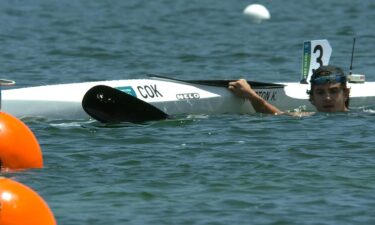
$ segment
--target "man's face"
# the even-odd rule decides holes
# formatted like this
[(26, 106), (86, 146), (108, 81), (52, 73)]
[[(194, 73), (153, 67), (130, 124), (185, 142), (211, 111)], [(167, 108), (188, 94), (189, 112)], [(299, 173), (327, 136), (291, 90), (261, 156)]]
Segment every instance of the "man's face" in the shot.
[(345, 101), (348, 99), (349, 95), (349, 91), (343, 89), (340, 83), (325, 83), (327, 84), (315, 85), (313, 88), (313, 94), (311, 98), (311, 102), (316, 108), (319, 112), (343, 112), (348, 110), (345, 105)]

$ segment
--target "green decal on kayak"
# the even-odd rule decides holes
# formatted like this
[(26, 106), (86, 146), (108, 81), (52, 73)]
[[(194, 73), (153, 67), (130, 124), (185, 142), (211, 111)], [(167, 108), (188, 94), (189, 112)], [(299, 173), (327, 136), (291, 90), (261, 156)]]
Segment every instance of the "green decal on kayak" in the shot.
[(136, 93), (132, 87), (130, 86), (125, 86), (121, 87), (116, 87), (116, 89), (121, 90), (119, 91), (125, 92), (125, 93), (135, 97), (137, 97)]

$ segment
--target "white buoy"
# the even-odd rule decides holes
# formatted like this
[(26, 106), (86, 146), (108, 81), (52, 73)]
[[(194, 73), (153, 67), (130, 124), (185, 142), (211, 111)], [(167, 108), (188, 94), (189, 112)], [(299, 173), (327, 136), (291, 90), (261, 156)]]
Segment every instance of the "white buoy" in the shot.
[(243, 14), (247, 16), (255, 22), (261, 23), (263, 20), (267, 20), (271, 18), (270, 14), (266, 7), (262, 5), (258, 4), (253, 4), (249, 5), (244, 9)]

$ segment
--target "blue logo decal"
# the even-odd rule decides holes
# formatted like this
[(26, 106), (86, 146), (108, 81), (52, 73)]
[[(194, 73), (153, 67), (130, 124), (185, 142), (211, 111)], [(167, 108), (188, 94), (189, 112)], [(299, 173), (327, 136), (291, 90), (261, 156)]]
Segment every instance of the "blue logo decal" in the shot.
[(122, 87), (116, 87), (116, 89), (121, 90), (119, 91), (125, 92), (125, 93), (135, 97), (137, 97), (136, 93), (135, 92), (131, 86), (126, 86)]

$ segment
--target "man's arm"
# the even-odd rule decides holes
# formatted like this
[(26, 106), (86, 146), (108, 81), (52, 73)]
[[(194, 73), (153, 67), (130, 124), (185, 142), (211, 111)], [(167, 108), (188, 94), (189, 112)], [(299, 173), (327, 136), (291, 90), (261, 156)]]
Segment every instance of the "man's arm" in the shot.
[(262, 113), (273, 114), (281, 114), (285, 113), (283, 112), (276, 107), (271, 104), (258, 95), (251, 87), (246, 80), (242, 79), (240, 79), (240, 80), (232, 82), (229, 83), (229, 90), (231, 90), (236, 96), (244, 98), (249, 99), (256, 112)]

